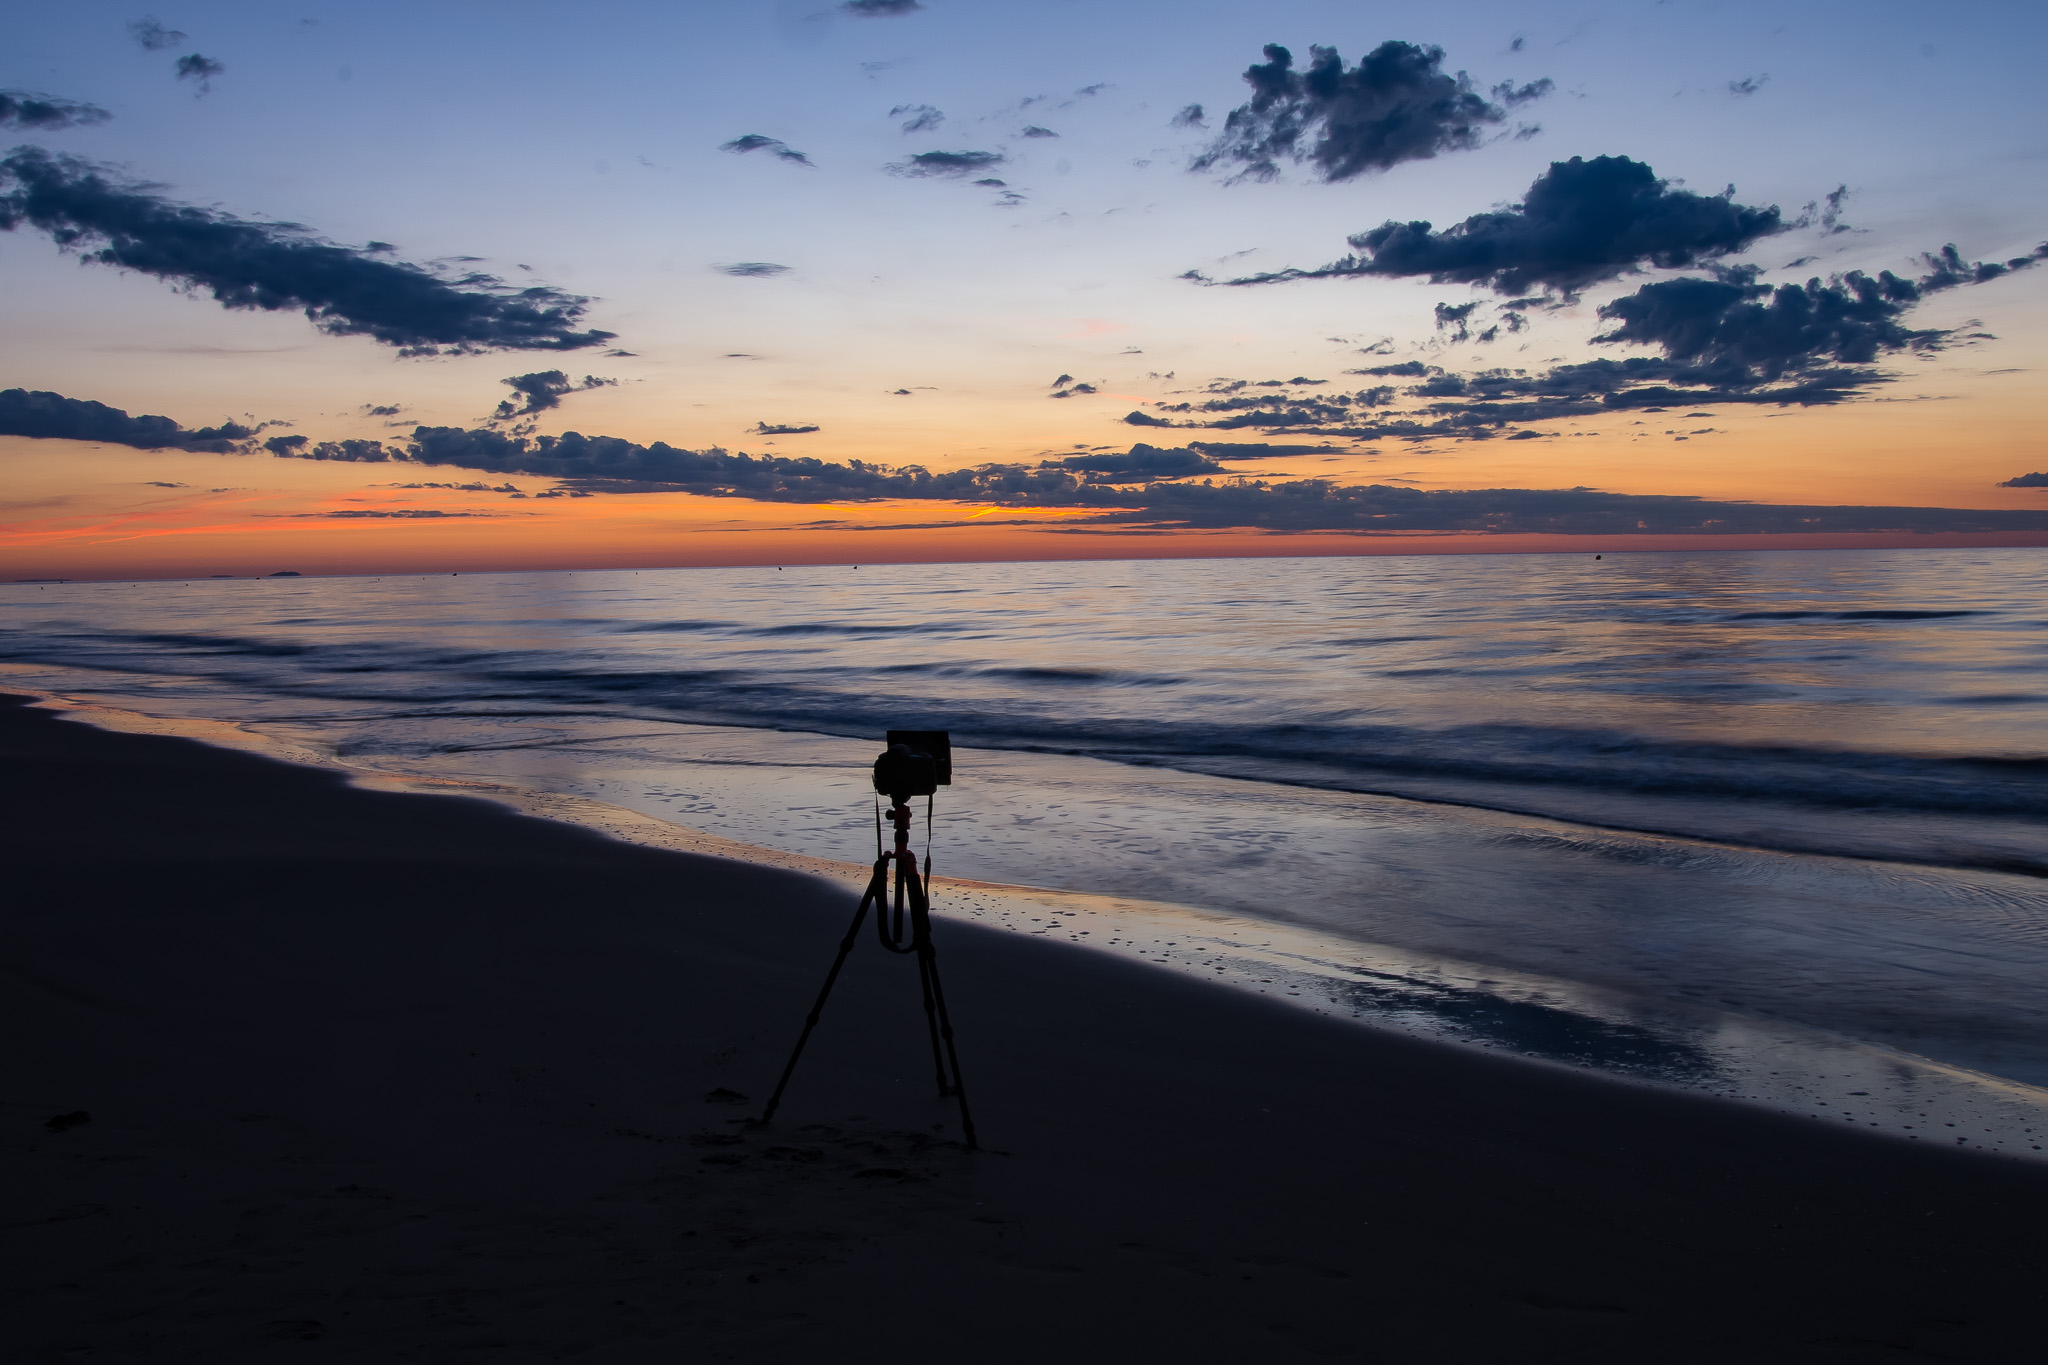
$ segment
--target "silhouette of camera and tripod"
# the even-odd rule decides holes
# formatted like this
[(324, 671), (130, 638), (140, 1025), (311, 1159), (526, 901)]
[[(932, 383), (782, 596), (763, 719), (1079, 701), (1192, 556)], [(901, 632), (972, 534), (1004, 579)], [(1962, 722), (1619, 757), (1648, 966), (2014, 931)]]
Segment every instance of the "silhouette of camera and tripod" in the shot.
[[(950, 740), (947, 731), (888, 730), (885, 750), (873, 763), (873, 789), (891, 802), (885, 815), (893, 828), (893, 848), (883, 848), (879, 812), (877, 822), (877, 855), (871, 878), (760, 1122), (770, 1123), (871, 909), (875, 914), (879, 942), (888, 953), (915, 956), (939, 1094), (957, 1099), (965, 1145), (976, 1150), (978, 1143), (965, 1092), (932, 939), (929, 897), (931, 802), (938, 786), (951, 784)], [(911, 798), (926, 798), (927, 848), (922, 867), (910, 848)]]

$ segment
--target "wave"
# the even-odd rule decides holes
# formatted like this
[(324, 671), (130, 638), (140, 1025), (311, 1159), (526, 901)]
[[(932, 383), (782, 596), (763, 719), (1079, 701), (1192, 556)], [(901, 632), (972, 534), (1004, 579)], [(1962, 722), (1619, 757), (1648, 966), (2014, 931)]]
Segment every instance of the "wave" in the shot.
[[(1621, 728), (1493, 723), (1424, 726), (1324, 716), (1255, 721), (1215, 712), (1258, 708), (1256, 697), (1240, 695), (1165, 720), (1077, 707), (1058, 699), (1110, 689), (1187, 687), (1185, 677), (1107, 668), (1024, 666), (991, 662), (860, 664), (833, 658), (803, 669), (746, 667), (738, 656), (658, 669), (602, 668), (555, 653), (433, 649), (368, 642), (316, 645), (214, 634), (133, 631), (27, 645), (18, 637), (0, 656), (156, 673), (204, 671), (273, 697), (363, 705), (496, 711), (540, 705), (578, 710), (627, 706), (636, 714), (693, 722), (858, 735), (879, 731), (910, 713), (951, 729), (962, 746), (1068, 753), (1167, 766), (1232, 764), (1235, 771), (1360, 790), (1383, 790), (1400, 778), (1454, 779), (1523, 789), (1562, 788), (1723, 800), (1760, 800), (1830, 809), (2033, 817), (2048, 807), (2048, 758), (1995, 755), (1922, 755), (1832, 747), (1659, 739)], [(968, 683), (938, 697), (907, 691), (916, 676)]]

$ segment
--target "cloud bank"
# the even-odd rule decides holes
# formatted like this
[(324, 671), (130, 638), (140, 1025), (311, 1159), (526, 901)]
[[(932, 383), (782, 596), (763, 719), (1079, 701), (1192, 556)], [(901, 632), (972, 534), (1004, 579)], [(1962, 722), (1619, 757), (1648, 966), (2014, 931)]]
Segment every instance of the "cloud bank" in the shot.
[[(903, 500), (988, 504), (1092, 513), (1080, 529), (1262, 529), (1279, 532), (1669, 534), (2048, 531), (2048, 510), (1773, 505), (1669, 495), (1613, 494), (1591, 489), (1428, 490), (1312, 479), (1272, 482), (1227, 476), (1234, 447), (1215, 442), (1170, 449), (1139, 442), (1124, 454), (1090, 453), (1025, 464), (990, 464), (954, 471), (672, 447), (576, 433), (526, 437), (491, 430), (420, 426), (402, 449), (373, 441), (312, 442), (299, 435), (272, 437), (264, 448), (285, 458), (454, 466), (498, 475), (527, 474), (561, 481), (539, 497), (674, 491), (786, 504)], [(193, 432), (163, 417), (132, 418), (118, 409), (54, 394), (0, 391), (0, 434), (111, 441), (151, 448), (242, 450), (250, 431), (230, 424)], [(1242, 458), (1268, 457), (1291, 448), (1258, 445)], [(2023, 487), (2048, 477), (2034, 474), (2012, 482)]]
[(124, 181), (108, 168), (24, 145), (0, 160), (0, 230), (30, 225), (88, 261), (153, 275), (187, 291), (204, 290), (227, 309), (300, 310), (323, 332), (337, 336), (366, 335), (407, 355), (464, 354), (495, 350), (570, 350), (601, 344), (613, 333), (575, 330), (590, 300), (544, 287), (516, 288), (480, 271), (449, 277), (407, 262), (384, 259), (380, 250), (345, 247), (322, 240), (296, 224), (253, 221), (165, 199), (153, 187)]
[(1502, 83), (1483, 96), (1466, 74), (1442, 71), (1443, 49), (1388, 40), (1347, 70), (1335, 47), (1312, 46), (1309, 69), (1297, 73), (1289, 48), (1265, 45), (1266, 63), (1252, 65), (1243, 75), (1255, 94), (1250, 102), (1232, 111), (1214, 144), (1191, 161), (1191, 170), (1234, 169), (1236, 178), (1274, 179), (1283, 160), (1310, 166), (1317, 177), (1331, 184), (1444, 152), (1477, 148), (1514, 107), (1548, 94), (1552, 82), (1543, 79), (1518, 88)]

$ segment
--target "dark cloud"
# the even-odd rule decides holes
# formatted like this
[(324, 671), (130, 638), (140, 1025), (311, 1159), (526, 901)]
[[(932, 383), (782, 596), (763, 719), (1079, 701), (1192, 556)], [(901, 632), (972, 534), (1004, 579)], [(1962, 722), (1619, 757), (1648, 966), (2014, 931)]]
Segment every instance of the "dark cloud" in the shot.
[(720, 150), (737, 154), (744, 154), (759, 150), (771, 151), (777, 159), (809, 167), (814, 164), (805, 154), (790, 147), (781, 140), (758, 134), (747, 134), (720, 145)]
[(913, 155), (904, 161), (891, 164), (888, 168), (893, 174), (917, 178), (963, 178), (992, 168), (1003, 163), (1005, 159), (1001, 154), (987, 151), (935, 151)]
[(1234, 286), (1344, 276), (1429, 277), (1433, 282), (1478, 284), (1508, 295), (1547, 289), (1570, 297), (1588, 285), (1648, 266), (1679, 268), (1722, 257), (1788, 227), (1778, 208), (1736, 204), (1729, 193), (1709, 197), (1673, 187), (1644, 164), (1619, 155), (1554, 162), (1515, 206), (1472, 216), (1437, 233), (1428, 221), (1388, 222), (1347, 239), (1356, 252), (1315, 270), (1285, 270), (1227, 281)]
[(880, 18), (906, 15), (924, 9), (919, 0), (843, 0), (838, 9), (855, 17), (866, 18)]
[(573, 331), (590, 301), (545, 287), (514, 288), (480, 271), (448, 277), (412, 263), (378, 259), (384, 253), (329, 244), (295, 224), (252, 221), (166, 199), (149, 186), (124, 182), (106, 168), (32, 147), (19, 147), (0, 162), (0, 229), (11, 230), (26, 222), (89, 261), (147, 273), (189, 290), (205, 290), (230, 309), (303, 310), (317, 328), (332, 335), (367, 335), (408, 355), (475, 353), (490, 350), (565, 350), (597, 345), (612, 338), (608, 331)]
[(1224, 472), (1222, 465), (1200, 450), (1185, 448), (1164, 449), (1139, 442), (1126, 453), (1101, 453), (1066, 457), (1054, 462), (1060, 468), (1077, 472), (1090, 482), (1125, 483), (1177, 478)]
[(1461, 342), (1470, 337), (1469, 318), (1478, 305), (1474, 302), (1458, 305), (1451, 305), (1440, 302), (1434, 306), (1435, 327), (1439, 331), (1452, 331), (1452, 341)]
[(127, 412), (93, 401), (68, 398), (50, 391), (0, 390), (0, 435), (45, 439), (62, 439), (120, 444), (143, 449), (176, 449), (226, 454), (243, 450), (256, 429), (229, 422), (208, 428), (188, 429), (167, 417), (152, 415), (130, 416)]
[[(1879, 362), (1901, 353), (1936, 351), (1982, 333), (1911, 327), (1906, 314), (1929, 294), (1995, 280), (2048, 259), (2048, 243), (2031, 253), (2001, 261), (1969, 261), (1953, 246), (1923, 256), (1919, 276), (1857, 272), (1781, 286), (1760, 283), (1754, 265), (1718, 267), (1710, 277), (1682, 277), (1643, 285), (1597, 310), (1611, 326), (1595, 343), (1648, 346), (1660, 354), (1559, 364), (1540, 372), (1500, 369), (1462, 375), (1411, 360), (1346, 373), (1420, 381), (1401, 391), (1382, 385), (1358, 391), (1250, 393), (1244, 381), (1216, 381), (1186, 401), (1153, 403), (1123, 419), (1131, 425), (1229, 430), (1246, 428), (1361, 439), (1489, 439), (1515, 426), (1622, 411), (1717, 404), (1812, 406), (1845, 403), (1893, 380)], [(1496, 306), (1504, 320), (1475, 333), (1477, 303), (1437, 305), (1437, 325), (1455, 340), (1490, 341), (1501, 328), (1520, 330), (1519, 308), (1533, 301), (1518, 297)], [(1298, 391), (1305, 383), (1300, 377), (1279, 387)]]
[(785, 265), (769, 262), (738, 262), (717, 264), (711, 267), (717, 272), (739, 278), (768, 278), (788, 272), (791, 268)]
[(1547, 94), (1552, 83), (1545, 79), (1517, 88), (1505, 83), (1482, 96), (1466, 74), (1442, 71), (1443, 49), (1388, 40), (1347, 70), (1337, 49), (1312, 45), (1308, 71), (1295, 72), (1291, 51), (1279, 45), (1265, 45), (1266, 63), (1251, 66), (1243, 76), (1254, 92), (1252, 101), (1231, 112), (1217, 141), (1191, 163), (1191, 170), (1236, 167), (1237, 176), (1269, 181), (1279, 173), (1281, 160), (1310, 165), (1321, 180), (1335, 182), (1446, 152), (1477, 147), (1493, 127), (1504, 122), (1510, 108)]
[(2000, 262), (1966, 262), (1952, 245), (1922, 258), (1928, 272), (1911, 280), (1885, 270), (1873, 277), (1860, 271), (1798, 285), (1758, 284), (1754, 267), (1733, 268), (1712, 279), (1690, 277), (1652, 283), (1600, 307), (1598, 315), (1616, 325), (1595, 342), (1649, 344), (1694, 368), (1701, 381), (1742, 388), (1807, 373), (1824, 364), (1867, 366), (1886, 353), (1940, 348), (1952, 338), (1951, 331), (1907, 328), (1902, 317), (1926, 295), (1965, 285), (1978, 284), (2035, 264), (2048, 255), (2048, 243), (2029, 255)]
[(1035, 125), (1029, 125), (1022, 130), (1020, 136), (1029, 139), (1038, 139), (1059, 138), (1059, 134), (1049, 129)]
[(1097, 387), (1090, 383), (1082, 382), (1073, 384), (1069, 387), (1051, 393), (1049, 397), (1060, 399), (1076, 396), (1092, 395), (1098, 392)]
[(357, 439), (311, 443), (304, 435), (268, 438), (263, 445), (274, 457), (354, 463), (386, 462), (405, 459), (404, 451), (388, 448), (379, 441)]
[(1995, 486), (2009, 488), (2021, 488), (2048, 487), (2048, 473), (2040, 472), (2032, 472), (2001, 482)]
[(901, 124), (901, 131), (907, 134), (936, 128), (943, 123), (945, 116), (941, 110), (929, 105), (897, 105), (890, 110), (890, 117), (910, 116)]
[(18, 90), (0, 90), (0, 127), (53, 131), (102, 123), (112, 117), (108, 111), (92, 104)]
[(564, 371), (549, 370), (505, 378), (499, 381), (513, 389), (516, 400), (501, 401), (491, 419), (499, 423), (558, 407), (562, 397), (572, 392), (589, 390), (617, 384), (615, 380), (586, 375), (580, 383), (572, 381)]
[(129, 22), (125, 27), (133, 38), (144, 50), (157, 51), (167, 49), (185, 41), (188, 35), (183, 32), (166, 28), (154, 15), (147, 15), (140, 19)]
[(224, 73), (226, 69), (223, 63), (195, 52), (176, 59), (175, 69), (178, 80), (197, 79), (202, 93), (210, 88), (210, 78)]
[(1759, 75), (1747, 77), (1740, 80), (1731, 80), (1727, 82), (1727, 89), (1732, 96), (1745, 97), (1757, 93), (1769, 81), (1769, 73), (1764, 73)]
[(1208, 127), (1204, 106), (1198, 103), (1186, 105), (1178, 112), (1170, 122), (1172, 127), (1205, 129)]
[(492, 485), (477, 480), (467, 483), (419, 482), (383, 485), (396, 490), (423, 490), (427, 489), (515, 494), (521, 494), (522, 490), (509, 482)]
[(152, 481), (144, 481), (144, 486), (148, 486), (169, 489), (177, 489), (190, 486), (180, 482)]
[(807, 434), (818, 432), (821, 428), (815, 424), (772, 424), (761, 420), (751, 430), (753, 434), (775, 436), (784, 435)]

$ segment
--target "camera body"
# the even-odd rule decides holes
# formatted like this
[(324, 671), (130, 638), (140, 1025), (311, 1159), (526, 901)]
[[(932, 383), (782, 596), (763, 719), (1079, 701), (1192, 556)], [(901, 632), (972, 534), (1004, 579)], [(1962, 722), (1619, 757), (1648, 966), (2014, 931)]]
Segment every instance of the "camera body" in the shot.
[(949, 733), (945, 731), (889, 730), (886, 734), (887, 749), (874, 761), (872, 779), (874, 790), (899, 804), (914, 796), (933, 796), (939, 785), (950, 785), (951, 770)]

